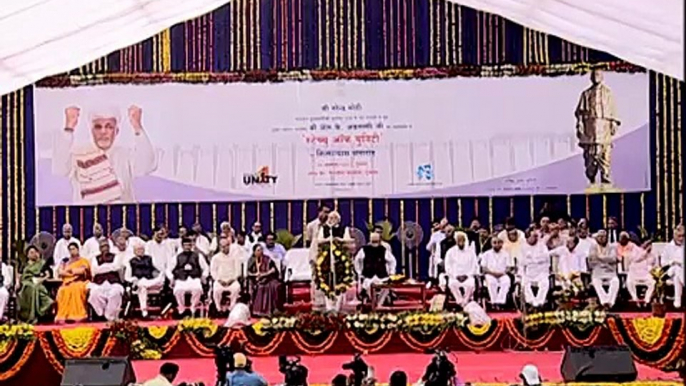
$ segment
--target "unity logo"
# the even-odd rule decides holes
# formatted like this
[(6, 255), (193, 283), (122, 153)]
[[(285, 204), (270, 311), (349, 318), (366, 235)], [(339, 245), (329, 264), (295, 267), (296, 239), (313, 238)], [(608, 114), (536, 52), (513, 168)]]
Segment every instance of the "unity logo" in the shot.
[(270, 175), (268, 166), (264, 166), (259, 168), (256, 173), (252, 174), (244, 174), (243, 181), (245, 185), (255, 185), (276, 184), (278, 176), (274, 175)]

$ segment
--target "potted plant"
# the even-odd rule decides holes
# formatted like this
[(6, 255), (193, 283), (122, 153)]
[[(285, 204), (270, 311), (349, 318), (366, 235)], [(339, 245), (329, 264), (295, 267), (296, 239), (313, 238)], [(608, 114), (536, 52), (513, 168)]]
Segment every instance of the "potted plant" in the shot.
[(290, 250), (293, 247), (300, 241), (302, 235), (294, 236), (292, 233), (285, 229), (278, 229), (275, 233), (277, 243), (282, 245), (286, 250)]
[(651, 274), (655, 282), (655, 287), (651, 304), (652, 308), (652, 312), (653, 316), (660, 317), (665, 317), (666, 313), (665, 297), (665, 293), (666, 283), (669, 276), (665, 268), (663, 267), (655, 267), (651, 270)]
[(391, 241), (396, 235), (393, 231), (393, 225), (390, 221), (386, 219), (386, 220), (379, 221), (373, 224), (368, 222), (367, 227), (369, 232), (373, 232), (376, 226), (377, 227), (381, 228), (381, 232), (380, 236), (381, 240), (387, 243)]

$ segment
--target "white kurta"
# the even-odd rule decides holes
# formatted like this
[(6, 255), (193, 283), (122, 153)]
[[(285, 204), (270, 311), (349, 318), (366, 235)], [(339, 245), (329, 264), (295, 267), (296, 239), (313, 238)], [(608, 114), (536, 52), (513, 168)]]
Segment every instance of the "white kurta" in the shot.
[(485, 279), (490, 299), (492, 304), (502, 305), (506, 303), (507, 296), (511, 285), (511, 279), (506, 273), (508, 268), (513, 266), (513, 262), (508, 253), (502, 249), (498, 253), (492, 249), (485, 252), (481, 255), (481, 266), (485, 268), (489, 271), (502, 274), (498, 277), (488, 273), (485, 274)]
[[(88, 258), (86, 259), (91, 260), (100, 254), (100, 240), (94, 236), (85, 241), (81, 249), (81, 253), (83, 257)], [(110, 239), (106, 239), (109, 245), (111, 251), (112, 249), (113, 251), (114, 245)]]
[[(91, 148), (106, 155), (117, 179), (122, 189), (121, 199), (112, 202), (135, 202), (135, 197), (133, 189), (133, 180), (137, 177), (148, 175), (157, 169), (157, 160), (155, 151), (146, 133), (142, 131), (139, 135), (134, 135), (134, 146), (130, 148), (119, 146), (115, 143), (108, 151), (102, 151), (96, 148), (94, 144), (84, 145), (83, 148)], [(99, 204), (105, 202), (91, 202), (82, 198), (80, 185), (77, 178), (78, 168), (76, 164), (74, 144), (74, 132), (66, 130), (54, 133), (53, 154), (52, 164), (53, 174), (69, 177), (72, 185), (73, 199), (72, 204)]]
[(9, 300), (9, 288), (10, 290), (14, 281), (14, 276), (12, 267), (4, 263), (0, 262), (0, 271), (2, 274), (3, 281), (0, 284), (0, 321), (2, 321), (4, 316), (5, 311)]
[(429, 266), (429, 274), (428, 272), (430, 278), (438, 278), (438, 266), (440, 262), (440, 243), (444, 240), (446, 236), (443, 231), (438, 231), (433, 233), (432, 233), (429, 241), (425, 249), (431, 253), (430, 257)]
[[(457, 303), (463, 307), (471, 301), (475, 287), (475, 277), (478, 273), (479, 268), (477, 256), (472, 249), (466, 246), (462, 250), (456, 245), (449, 249), (446, 254), (445, 261), (445, 272), (449, 280), (447, 284)], [(465, 276), (467, 278), (463, 280), (457, 278)]]
[(625, 252), (624, 261), (628, 271), (626, 285), (627, 289), (630, 294), (633, 301), (638, 301), (637, 288), (638, 285), (645, 285), (647, 288), (644, 298), (645, 303), (649, 303), (655, 288), (655, 281), (652, 276), (651, 271), (655, 265), (655, 256), (638, 246), (632, 244), (631, 248)]
[(201, 278), (188, 278), (185, 280), (176, 280), (173, 276), (173, 271), (176, 266), (178, 256), (173, 260), (173, 264), (168, 265), (167, 270), (167, 275), (173, 282), (173, 293), (176, 299), (179, 313), (183, 313), (186, 311), (185, 296), (187, 293), (191, 293), (191, 302), (190, 307), (191, 313), (195, 313), (203, 293), (202, 283), (209, 275), (209, 267), (205, 258), (200, 255), (198, 260), (201, 270)]
[(151, 293), (157, 293), (162, 290), (165, 280), (164, 269), (166, 265), (164, 267), (157, 265), (153, 257), (153, 265), (156, 270), (152, 279), (134, 277), (131, 268), (131, 260), (133, 257), (125, 263), (125, 281), (136, 285), (135, 293), (137, 294), (141, 311), (144, 317), (147, 316), (148, 300), (148, 295)]
[(174, 244), (164, 240), (161, 243), (153, 239), (145, 243), (145, 254), (152, 257), (154, 266), (161, 271), (159, 272), (166, 272), (169, 265), (175, 261), (176, 255)]
[(673, 239), (665, 248), (663, 252), (662, 266), (667, 268), (667, 272), (674, 286), (674, 305), (677, 309), (681, 307), (681, 301), (684, 283), (684, 245), (677, 245)]
[(70, 253), (68, 248), (69, 244), (74, 242), (79, 245), (79, 249), (81, 249), (81, 244), (79, 240), (74, 237), (68, 238), (70, 239), (61, 238), (56, 242), (55, 247), (53, 253), (54, 265), (58, 266), (63, 259), (70, 257)]
[[(88, 285), (89, 292), (88, 301), (93, 308), (97, 315), (105, 317), (109, 322), (117, 319), (120, 311), (124, 289), (122, 285), (118, 283), (111, 283), (106, 281), (101, 284), (90, 282)], [(115, 254), (113, 263), (98, 264), (97, 258), (91, 259), (91, 272), (93, 276), (106, 273), (113, 272), (117, 273), (121, 275), (124, 267), (121, 255)]]
[[(230, 299), (229, 310), (233, 308), (237, 301), (240, 294), (241, 288), (238, 280), (242, 275), (242, 264), (240, 252), (233, 253), (232, 250), (226, 255), (221, 251), (213, 256), (210, 265), (210, 275), (213, 279), (212, 292), (213, 300), (216, 308), (221, 312), (225, 309), (222, 303), (222, 298), (224, 293), (228, 292)], [(231, 284), (225, 285), (222, 282)]]
[[(522, 283), (525, 302), (535, 307), (539, 307), (544, 306), (550, 285), (550, 252), (543, 242), (539, 241), (536, 245), (532, 245), (525, 243), (522, 248)], [(537, 291), (534, 295), (534, 287), (537, 287)]]

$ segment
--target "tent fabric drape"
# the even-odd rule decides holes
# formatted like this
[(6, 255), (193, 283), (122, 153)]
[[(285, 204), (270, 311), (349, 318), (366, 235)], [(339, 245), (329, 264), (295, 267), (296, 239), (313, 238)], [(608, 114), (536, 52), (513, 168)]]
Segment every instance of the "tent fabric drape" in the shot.
[(227, 0), (33, 0), (3, 0), (0, 9), (0, 96), (38, 81), (44, 77), (68, 71), (91, 62), (112, 52), (143, 40), (177, 23), (205, 14), (225, 4)]
[[(4, 0), (0, 9), (0, 96), (49, 76), (74, 69), (119, 49), (143, 40), (175, 24), (208, 12), (228, 2), (228, 0), (97, 0)], [(604, 51), (630, 62), (683, 80), (683, 0), (447, 0), (499, 15), (523, 25), (593, 49)]]
[(683, 38), (684, 22), (683, 16), (684, 8), (684, 0), (484, 0), (448, 0), (456, 3), (502, 16), (526, 27), (550, 34), (571, 42), (611, 54), (624, 60), (684, 81), (684, 42)]

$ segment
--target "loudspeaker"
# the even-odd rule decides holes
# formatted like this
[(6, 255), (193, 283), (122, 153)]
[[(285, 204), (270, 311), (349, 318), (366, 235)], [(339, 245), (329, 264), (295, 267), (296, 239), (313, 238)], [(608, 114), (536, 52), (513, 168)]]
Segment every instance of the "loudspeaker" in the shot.
[(637, 377), (637, 371), (629, 348), (625, 346), (598, 346), (596, 347), (585, 347), (579, 348), (567, 347), (563, 359), (561, 366), (561, 373), (565, 382), (602, 382), (606, 383), (615, 382), (619, 383), (636, 381)]
[(125, 386), (136, 382), (135, 374), (128, 358), (88, 358), (84, 359), (66, 360), (61, 386)]

